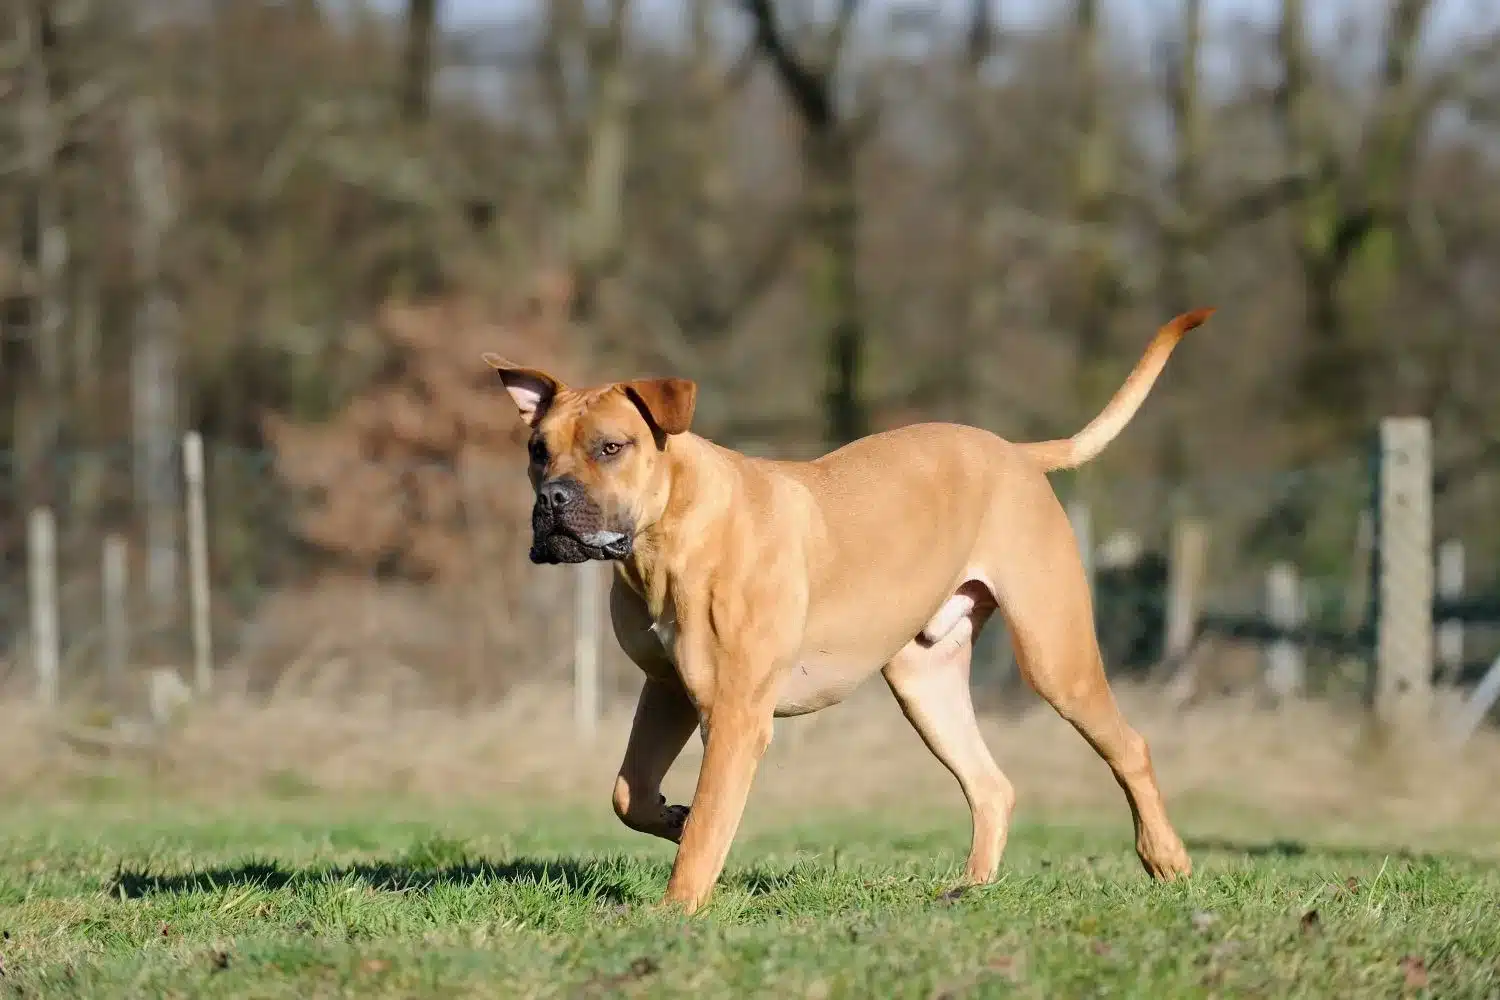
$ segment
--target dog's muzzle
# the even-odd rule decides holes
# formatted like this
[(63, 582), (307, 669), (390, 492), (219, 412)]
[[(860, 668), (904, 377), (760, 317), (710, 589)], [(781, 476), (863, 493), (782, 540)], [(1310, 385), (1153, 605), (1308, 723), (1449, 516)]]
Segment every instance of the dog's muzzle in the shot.
[(581, 483), (569, 476), (547, 481), (539, 486), (532, 514), (533, 539), (530, 554), (531, 561), (540, 564), (568, 564), (596, 560), (613, 560), (629, 557), (632, 547), (632, 534), (606, 525), (602, 511), (588, 496)]

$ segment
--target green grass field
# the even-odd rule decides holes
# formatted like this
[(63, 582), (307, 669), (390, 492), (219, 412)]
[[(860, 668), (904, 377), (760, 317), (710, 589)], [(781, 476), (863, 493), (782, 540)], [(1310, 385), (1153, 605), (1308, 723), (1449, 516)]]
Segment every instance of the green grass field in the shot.
[(1188, 883), (1156, 887), (1142, 876), (1118, 817), (1099, 830), (1020, 825), (1014, 832), (1001, 882), (962, 893), (948, 892), (966, 850), (966, 818), (957, 808), (939, 817), (892, 820), (851, 815), (780, 825), (770, 816), (739, 840), (714, 903), (691, 920), (652, 909), (670, 870), (670, 846), (618, 830), (605, 808), (535, 815), (403, 803), (353, 804), (304, 800), (234, 808), (112, 803), (7, 807), (0, 819), (0, 995), (36, 997), (396, 997), (785, 996), (829, 997), (1092, 996), (1500, 996), (1500, 872), (1479, 860), (1277, 843), (1192, 843), (1198, 872)]

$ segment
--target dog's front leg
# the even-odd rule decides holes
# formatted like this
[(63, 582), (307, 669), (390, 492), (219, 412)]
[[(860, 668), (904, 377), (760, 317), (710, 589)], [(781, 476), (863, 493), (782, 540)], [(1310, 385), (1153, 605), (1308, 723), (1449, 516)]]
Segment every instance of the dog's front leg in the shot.
[(724, 866), (733, 839), (740, 823), (758, 765), (771, 740), (773, 700), (761, 692), (721, 690), (705, 720), (708, 735), (698, 781), (663, 902), (681, 905), (691, 914), (707, 901)]
[(697, 710), (676, 676), (666, 677), (648, 677), (642, 689), (623, 762), (615, 783), (613, 805), (618, 817), (632, 829), (676, 842), (680, 841), (688, 809), (679, 805), (668, 805), (661, 793), (662, 781), (699, 721)]

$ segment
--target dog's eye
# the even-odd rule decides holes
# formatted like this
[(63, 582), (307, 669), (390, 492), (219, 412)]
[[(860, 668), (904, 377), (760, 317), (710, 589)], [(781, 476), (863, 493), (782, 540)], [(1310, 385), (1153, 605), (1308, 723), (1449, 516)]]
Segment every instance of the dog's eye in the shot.
[(605, 441), (600, 445), (598, 450), (601, 458), (610, 458), (619, 454), (625, 448), (625, 442), (617, 441)]
[(528, 453), (530, 461), (534, 464), (539, 465), (545, 465), (547, 461), (547, 449), (544, 441), (539, 438), (532, 438), (528, 443)]

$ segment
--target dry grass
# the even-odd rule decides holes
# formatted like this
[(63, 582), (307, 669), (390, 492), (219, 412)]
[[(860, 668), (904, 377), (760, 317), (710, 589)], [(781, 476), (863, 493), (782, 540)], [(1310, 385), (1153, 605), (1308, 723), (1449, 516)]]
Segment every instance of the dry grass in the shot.
[[(394, 792), (451, 799), (508, 797), (544, 789), (552, 797), (580, 797), (602, 808), (624, 744), (633, 706), (612, 704), (592, 747), (573, 736), (568, 693), (555, 687), (522, 687), (502, 705), (465, 712), (423, 706), (407, 692), (335, 698), (299, 692), (259, 700), (228, 694), (189, 709), (150, 748), (99, 750), (69, 739), (35, 709), (19, 701), (0, 704), (0, 793), (58, 795), (101, 773), (146, 781), (177, 796), (233, 796), (266, 791), (334, 795)], [(1360, 715), (1315, 702), (1269, 711), (1245, 699), (1224, 699), (1172, 712), (1150, 691), (1120, 687), (1119, 696), (1129, 718), (1147, 735), (1169, 804), (1202, 832), (1231, 832), (1248, 815), (1264, 817), (1290, 836), (1313, 827), (1358, 839), (1362, 829), (1432, 841), (1478, 828), (1500, 830), (1500, 800), (1493, 795), (1500, 734), (1483, 732), (1459, 752), (1432, 743), (1381, 750), (1368, 739)], [(777, 736), (758, 780), (752, 819), (817, 805), (840, 809), (889, 807), (963, 809), (956, 787), (915, 736), (877, 680), (834, 709), (807, 718), (778, 721)], [(1021, 809), (1029, 813), (1127, 816), (1118, 788), (1090, 748), (1049, 709), (1039, 703), (984, 724), (992, 751), (1018, 788)], [(668, 780), (667, 792), (681, 801), (690, 795), (702, 745), (693, 739)]]

